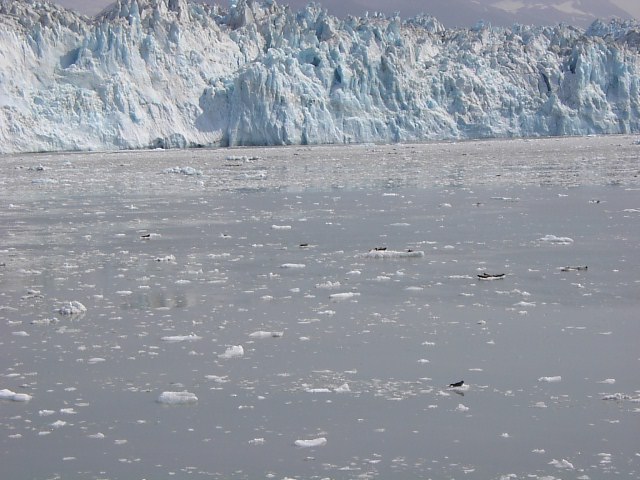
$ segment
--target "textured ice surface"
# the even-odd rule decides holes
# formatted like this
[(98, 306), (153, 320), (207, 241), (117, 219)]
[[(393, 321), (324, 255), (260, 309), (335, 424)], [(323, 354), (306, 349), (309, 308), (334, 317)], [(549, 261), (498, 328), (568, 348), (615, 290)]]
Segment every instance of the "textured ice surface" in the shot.
[[(95, 20), (37, 2), (1, 2), (0, 10), (0, 110), (0, 152), (102, 150), (142, 148), (163, 149), (208, 146), (377, 143), (474, 138), (632, 133), (640, 131), (639, 26), (634, 22), (595, 23), (587, 31), (566, 25), (498, 28), (480, 22), (476, 28), (447, 30), (436, 19), (426, 16), (410, 19), (375, 15), (337, 19), (315, 4), (297, 12), (271, 1), (238, 0), (231, 9), (183, 0), (119, 0)], [(204, 171), (196, 165), (175, 162), (158, 170), (199, 178)], [(258, 169), (236, 173), (237, 180), (268, 180), (268, 172)], [(250, 163), (255, 155), (227, 155), (229, 167)], [(59, 182), (42, 169), (33, 184), (53, 185)]]
[[(0, 389), (33, 397), (30, 402), (1, 401), (2, 478), (23, 478), (27, 464), (30, 478), (326, 478), (345, 479), (463, 478), (477, 480), (508, 478), (634, 478), (638, 476), (638, 327), (640, 146), (633, 137), (583, 138), (369, 146), (3, 156), (0, 198), (0, 346)], [(424, 256), (367, 259), (361, 254), (385, 246), (389, 252), (422, 251)], [(88, 308), (82, 316), (51, 314), (72, 299)], [(176, 165), (190, 165), (203, 175), (160, 174)], [(295, 448), (294, 442), (324, 438), (328, 443), (318, 448)], [(174, 392), (166, 400), (198, 402), (172, 406), (157, 403), (162, 392)], [(482, 272), (506, 274), (498, 283), (477, 280)], [(539, 241), (547, 235), (572, 238), (567, 245)], [(31, 180), (44, 174), (58, 182), (34, 185)], [(450, 389), (449, 384), (463, 379), (468, 388)], [(305, 264), (305, 268), (279, 268), (284, 264)], [(544, 377), (562, 377), (560, 382), (538, 381)], [(564, 266), (589, 266), (564, 272)]]

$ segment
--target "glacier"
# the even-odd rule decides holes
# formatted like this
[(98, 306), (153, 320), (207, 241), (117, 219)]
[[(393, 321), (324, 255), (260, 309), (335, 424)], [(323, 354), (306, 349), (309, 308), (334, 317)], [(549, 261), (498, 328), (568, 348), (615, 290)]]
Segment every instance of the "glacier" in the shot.
[(494, 27), (481, 23), (470, 29), (447, 29), (434, 17), (423, 15), (408, 20), (379, 14), (337, 19), (314, 3), (297, 13), (272, 1), (239, 0), (230, 6), (196, 4), (186, 0), (120, 0), (93, 19), (45, 2), (18, 0), (0, 4), (0, 153), (267, 145), (415, 142), (434, 140), (636, 133), (640, 131), (640, 23), (629, 21), (595, 22), (586, 30), (566, 25)]

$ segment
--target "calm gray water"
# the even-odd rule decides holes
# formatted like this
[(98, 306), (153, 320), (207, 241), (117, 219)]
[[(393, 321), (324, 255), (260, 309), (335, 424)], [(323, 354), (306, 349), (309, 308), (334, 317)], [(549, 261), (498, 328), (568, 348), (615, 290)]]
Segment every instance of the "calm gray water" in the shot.
[[(631, 137), (420, 145), (15, 156), (3, 158), (0, 198), (0, 390), (7, 389), (0, 403), (0, 477), (28, 479), (162, 479), (166, 478), (497, 479), (599, 479), (640, 477), (640, 307), (640, 148)], [(186, 392), (198, 401), (170, 405), (158, 401), (162, 392)], [(85, 313), (64, 316), (55, 311), (73, 301), (82, 302)], [(506, 275), (492, 282), (476, 278), (482, 272)], [(386, 248), (385, 259), (366, 254), (373, 248)], [(464, 379), (466, 388), (450, 389), (449, 383)], [(177, 165), (191, 169), (164, 173)]]

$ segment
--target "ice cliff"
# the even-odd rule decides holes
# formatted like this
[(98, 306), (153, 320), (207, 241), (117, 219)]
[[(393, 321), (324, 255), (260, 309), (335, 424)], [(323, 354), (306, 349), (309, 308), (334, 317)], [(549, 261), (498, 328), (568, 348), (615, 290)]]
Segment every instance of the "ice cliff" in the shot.
[(435, 18), (424, 16), (407, 20), (376, 15), (339, 21), (314, 4), (297, 13), (271, 2), (240, 1), (228, 9), (176, 0), (121, 0), (93, 20), (46, 3), (20, 0), (0, 3), (0, 152), (205, 146), (306, 144), (356, 142), (406, 142), (436, 139), (630, 133), (640, 131), (640, 24), (627, 22), (595, 23), (586, 31), (568, 26), (494, 28), (480, 24), (472, 29), (446, 30)]

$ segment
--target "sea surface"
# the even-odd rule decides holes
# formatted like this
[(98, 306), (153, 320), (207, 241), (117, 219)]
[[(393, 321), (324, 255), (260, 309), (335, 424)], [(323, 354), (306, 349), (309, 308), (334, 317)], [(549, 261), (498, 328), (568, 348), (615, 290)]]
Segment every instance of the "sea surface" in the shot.
[(20, 479), (151, 479), (192, 478), (247, 479), (638, 479), (640, 475), (640, 146), (632, 136), (420, 144), (17, 155), (0, 157), (0, 477)]

